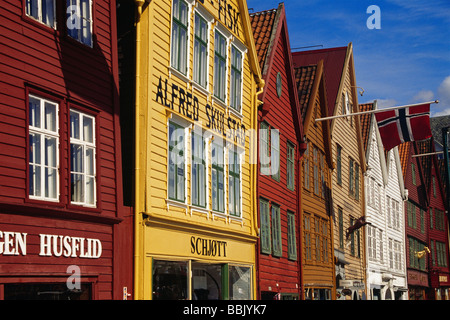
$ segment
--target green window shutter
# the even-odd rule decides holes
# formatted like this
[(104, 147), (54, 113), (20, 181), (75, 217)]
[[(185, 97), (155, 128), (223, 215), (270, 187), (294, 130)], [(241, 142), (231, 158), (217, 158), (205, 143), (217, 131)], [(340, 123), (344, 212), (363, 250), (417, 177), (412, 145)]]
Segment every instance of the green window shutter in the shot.
[(273, 255), (279, 257), (282, 255), (281, 231), (280, 209), (279, 205), (272, 204), (272, 239)]
[(271, 231), (270, 224), (269, 205), (268, 201), (264, 200), (265, 199), (260, 199), (260, 240), (261, 252), (263, 253), (270, 254), (271, 252)]

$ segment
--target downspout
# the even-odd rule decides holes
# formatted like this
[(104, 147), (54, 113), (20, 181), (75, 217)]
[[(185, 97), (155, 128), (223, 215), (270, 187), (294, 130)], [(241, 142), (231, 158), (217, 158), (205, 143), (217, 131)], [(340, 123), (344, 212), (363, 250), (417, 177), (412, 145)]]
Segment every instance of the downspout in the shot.
[(141, 218), (140, 213), (142, 212), (141, 207), (140, 182), (140, 155), (139, 157), (140, 149), (140, 136), (139, 132), (140, 124), (139, 117), (140, 113), (139, 109), (140, 101), (140, 75), (141, 35), (140, 20), (142, 12), (142, 8), (145, 2), (144, 0), (134, 0), (137, 7), (136, 26), (136, 59), (135, 82), (135, 160), (135, 166), (134, 185), (135, 191), (134, 198), (134, 230), (135, 232), (134, 237), (135, 241), (134, 256), (134, 299), (137, 300), (142, 298), (141, 294), (142, 290), (139, 286), (140, 273), (142, 264), (141, 259)]

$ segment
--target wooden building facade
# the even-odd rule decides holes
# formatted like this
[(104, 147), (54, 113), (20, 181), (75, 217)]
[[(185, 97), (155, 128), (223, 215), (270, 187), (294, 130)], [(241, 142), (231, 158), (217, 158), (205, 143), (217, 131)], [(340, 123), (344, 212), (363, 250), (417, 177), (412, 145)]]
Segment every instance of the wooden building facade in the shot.
[(291, 55), (284, 4), (282, 2), (276, 9), (250, 14), (255, 42), (263, 78), (266, 84), (264, 91), (259, 97), (262, 103), (258, 111), (259, 145), (257, 192), (258, 202), (258, 217), (260, 232), (257, 251), (257, 287), (259, 299), (299, 299), (301, 295), (300, 243), (299, 239), (300, 209), (300, 186), (299, 181), (300, 173), (299, 160), (303, 152), (303, 134)]
[(255, 299), (255, 247), (258, 234), (256, 216), (256, 173), (251, 154), (251, 134), (256, 128), (257, 94), (263, 86), (247, 9), (246, 1), (155, 0), (150, 2), (135, 1), (137, 9), (136, 25), (135, 150), (134, 179), (135, 235), (135, 299)]
[(116, 1), (37, 1), (3, 1), (0, 7), (1, 26), (0, 93), (1, 100), (0, 117), (0, 299), (121, 299), (132, 283), (131, 221), (131, 212), (123, 207), (120, 141), (116, 21)]
[(323, 61), (321, 59), (317, 65), (296, 66), (295, 73), (303, 123), (304, 133), (307, 145), (306, 152), (302, 158), (301, 171), (301, 210), (300, 221), (301, 243), (302, 283), (303, 296), (305, 300), (330, 300), (335, 299), (334, 255), (333, 236), (331, 174), (333, 167), (333, 163), (331, 151), (331, 134), (329, 121), (315, 122), (316, 119), (328, 116), (327, 96), (324, 75)]
[[(360, 122), (358, 117), (342, 117), (330, 121), (333, 160), (334, 166), (332, 177), (332, 183), (333, 227), (336, 295), (336, 299), (365, 299), (365, 270), (364, 227), (350, 233), (345, 232), (365, 214), (364, 193), (362, 178), (365, 171), (365, 156), (362, 142)], [(353, 112), (358, 112), (357, 88), (354, 68), (352, 43), (345, 47), (297, 52), (293, 52), (294, 67), (315, 64), (323, 60), (325, 81), (327, 90), (327, 98), (328, 112), (329, 116), (343, 115)]]

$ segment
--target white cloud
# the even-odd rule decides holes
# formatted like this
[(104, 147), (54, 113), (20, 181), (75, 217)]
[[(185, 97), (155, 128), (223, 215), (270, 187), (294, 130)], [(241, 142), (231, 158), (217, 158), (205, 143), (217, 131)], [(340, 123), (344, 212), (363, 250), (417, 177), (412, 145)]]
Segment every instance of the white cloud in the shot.
[(393, 107), (397, 105), (397, 101), (394, 99), (377, 99), (377, 104), (378, 108), (382, 108)]
[(429, 90), (423, 90), (421, 91), (413, 97), (414, 102), (418, 102), (416, 103), (431, 101), (434, 99), (434, 95), (433, 91)]
[(440, 102), (444, 104), (445, 105), (450, 106), (450, 76), (447, 76), (440, 85), (438, 89), (438, 94)]

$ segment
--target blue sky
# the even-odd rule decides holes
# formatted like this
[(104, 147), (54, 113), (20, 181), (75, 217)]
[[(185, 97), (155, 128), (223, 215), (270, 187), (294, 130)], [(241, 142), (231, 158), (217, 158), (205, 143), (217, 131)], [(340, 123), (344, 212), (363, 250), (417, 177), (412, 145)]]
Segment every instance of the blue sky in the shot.
[[(450, 115), (450, 0), (432, 0), (428, 1), (408, 0), (353, 0), (343, 1), (321, 0), (285, 0), (285, 6), (291, 47), (321, 46), (305, 50), (346, 46), (349, 42), (353, 43), (357, 85), (364, 89), (364, 95), (358, 97), (359, 104), (377, 99), (381, 107), (402, 105), (439, 99), (440, 103), (431, 105), (431, 116)], [(247, 0), (249, 11), (254, 12), (276, 8), (281, 1), (267, 0)], [(367, 13), (367, 9), (371, 4), (380, 7), (381, 29), (369, 29), (366, 23), (373, 13)]]

